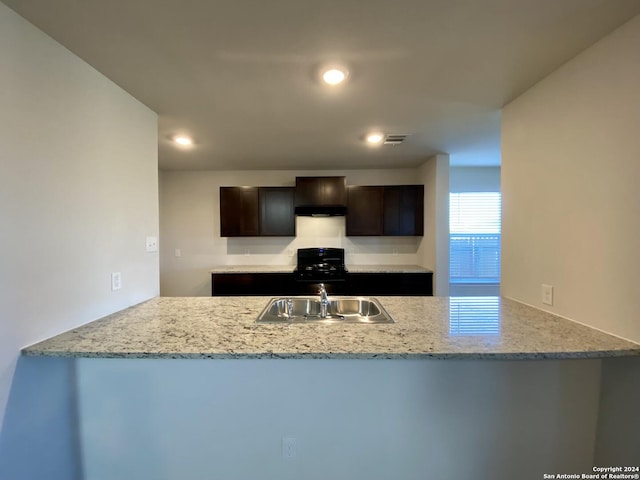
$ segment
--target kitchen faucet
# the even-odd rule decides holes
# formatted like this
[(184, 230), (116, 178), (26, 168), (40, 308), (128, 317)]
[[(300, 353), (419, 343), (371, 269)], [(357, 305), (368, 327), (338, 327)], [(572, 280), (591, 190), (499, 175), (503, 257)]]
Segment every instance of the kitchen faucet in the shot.
[(330, 303), (327, 294), (326, 289), (323, 283), (320, 283), (319, 287), (320, 303), (321, 308), (320, 313), (321, 318), (326, 318), (328, 313), (328, 307)]

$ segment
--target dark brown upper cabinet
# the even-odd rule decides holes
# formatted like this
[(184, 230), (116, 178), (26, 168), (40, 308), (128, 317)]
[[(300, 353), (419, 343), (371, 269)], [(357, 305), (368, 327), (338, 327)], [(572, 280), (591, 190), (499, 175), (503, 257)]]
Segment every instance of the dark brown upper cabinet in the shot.
[(349, 186), (348, 203), (346, 229), (346, 236), (422, 236), (424, 232), (424, 185), (400, 185), (396, 186)]
[(424, 233), (424, 185), (404, 185), (402, 186), (384, 186), (384, 225), (383, 227), (384, 235), (395, 236), (422, 236)]
[(259, 235), (259, 218), (258, 214), (259, 198), (258, 187), (220, 187), (220, 228), (222, 237), (256, 236)]
[(295, 236), (294, 191), (294, 187), (220, 187), (220, 231), (222, 237), (267, 236)]
[(346, 210), (347, 198), (346, 177), (342, 176), (334, 176), (330, 177), (296, 177), (295, 200), (295, 213), (299, 215), (344, 215)]
[(348, 193), (346, 222), (346, 236), (378, 236), (383, 235), (384, 187), (380, 186), (348, 186)]
[(295, 236), (294, 193), (295, 191), (293, 187), (259, 187), (260, 223), (260, 235), (265, 236)]

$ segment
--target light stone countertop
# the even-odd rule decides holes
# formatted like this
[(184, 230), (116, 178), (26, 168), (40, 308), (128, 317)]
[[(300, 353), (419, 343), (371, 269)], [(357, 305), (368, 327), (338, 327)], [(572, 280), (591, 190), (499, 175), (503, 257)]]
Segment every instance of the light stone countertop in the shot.
[(394, 265), (389, 264), (385, 265), (347, 265), (346, 267), (349, 273), (432, 273), (432, 270), (416, 265)]
[[(225, 265), (213, 267), (209, 272), (218, 274), (225, 273), (292, 273), (296, 265)], [(355, 273), (428, 273), (433, 271), (417, 265), (388, 265), (346, 265), (348, 272)]]
[(233, 273), (292, 273), (296, 265), (221, 265), (213, 267), (210, 271), (210, 273), (220, 274)]
[(396, 324), (256, 324), (255, 320), (269, 301), (269, 297), (158, 297), (26, 348), (22, 354), (34, 356), (129, 358), (203, 358), (207, 359), (288, 358), (418, 359), (427, 358), (450, 359), (540, 359), (595, 358), (640, 355), (640, 344), (631, 343), (508, 299), (493, 297), (377, 297), (390, 315), (396, 320)]

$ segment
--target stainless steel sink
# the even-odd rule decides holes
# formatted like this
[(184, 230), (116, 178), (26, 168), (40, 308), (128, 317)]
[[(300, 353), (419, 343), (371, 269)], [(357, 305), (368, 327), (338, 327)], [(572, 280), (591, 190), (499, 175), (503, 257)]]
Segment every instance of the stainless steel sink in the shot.
[(377, 299), (362, 297), (342, 297), (330, 298), (326, 317), (321, 317), (321, 300), (317, 297), (292, 297), (288, 298), (273, 298), (257, 319), (257, 323), (307, 323), (311, 322), (334, 323), (394, 323), (394, 321), (382, 306)]

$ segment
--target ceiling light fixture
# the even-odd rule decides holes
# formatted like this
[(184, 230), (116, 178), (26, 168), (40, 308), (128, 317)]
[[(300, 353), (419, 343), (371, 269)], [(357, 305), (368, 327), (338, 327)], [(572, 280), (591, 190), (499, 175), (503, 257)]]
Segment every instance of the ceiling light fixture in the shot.
[(346, 80), (348, 76), (348, 72), (346, 68), (339, 66), (331, 66), (323, 69), (321, 73), (321, 77), (324, 82), (329, 85), (333, 86), (338, 85), (342, 83)]
[(174, 142), (182, 146), (189, 146), (193, 144), (193, 142), (191, 138), (183, 135), (178, 135), (173, 138)]
[(377, 145), (381, 144), (385, 137), (384, 133), (378, 132), (372, 132), (372, 133), (366, 135), (366, 140), (369, 144), (373, 145)]

